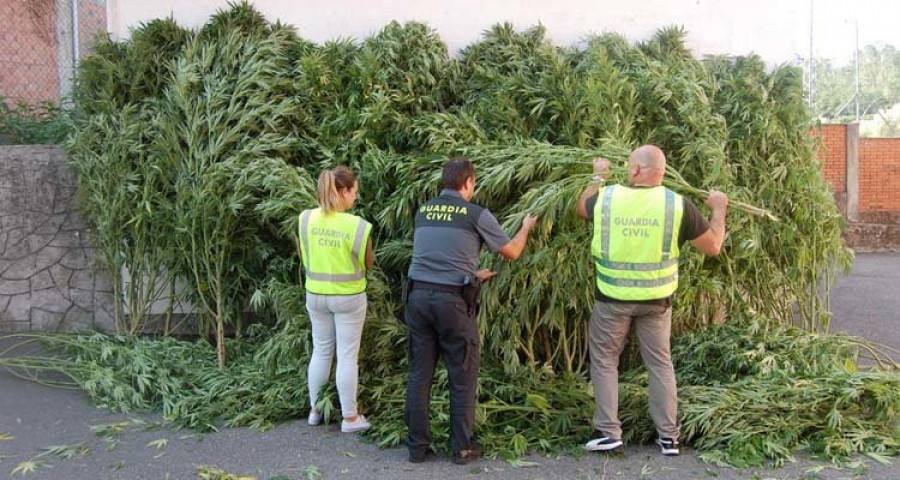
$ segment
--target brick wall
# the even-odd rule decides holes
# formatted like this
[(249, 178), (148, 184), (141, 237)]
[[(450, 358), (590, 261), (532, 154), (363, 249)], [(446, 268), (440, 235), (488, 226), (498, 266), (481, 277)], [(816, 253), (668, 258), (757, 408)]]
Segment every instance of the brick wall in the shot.
[(815, 133), (821, 136), (820, 149), (818, 153), (818, 157), (822, 163), (823, 174), (825, 178), (832, 186), (836, 193), (846, 193), (846, 156), (847, 158), (846, 140), (847, 126), (842, 124), (838, 125), (824, 125)]
[(0, 96), (10, 97), (8, 101), (14, 104), (18, 102), (35, 103), (43, 101), (57, 102), (59, 98), (59, 85), (57, 65), (57, 43), (56, 32), (57, 14), (54, 0), (0, 0)]
[(900, 212), (900, 138), (866, 138), (860, 139), (859, 182), (859, 204), (860, 212)]
[[(879, 223), (885, 218), (894, 218), (900, 215), (900, 138), (859, 138), (859, 213), (867, 219), (882, 219), (873, 223)], [(822, 163), (823, 176), (832, 185), (839, 201), (843, 200), (847, 191), (846, 165), (847, 151), (847, 125), (824, 125), (812, 134), (820, 137), (820, 149), (817, 156)]]

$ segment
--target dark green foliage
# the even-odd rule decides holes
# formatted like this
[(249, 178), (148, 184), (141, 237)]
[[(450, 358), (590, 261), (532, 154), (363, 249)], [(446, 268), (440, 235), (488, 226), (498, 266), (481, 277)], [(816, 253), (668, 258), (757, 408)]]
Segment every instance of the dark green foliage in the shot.
[(97, 38), (94, 44), (94, 53), (80, 62), (73, 95), (78, 115), (89, 116), (100, 113), (114, 111), (145, 100), (160, 97), (171, 80), (175, 59), (180, 58), (183, 48), (195, 34), (178, 25), (170, 18), (154, 20), (142, 25), (133, 31), (129, 42), (120, 43), (103, 36)]
[(174, 65), (173, 59), (180, 56), (185, 45), (191, 40), (193, 33), (177, 25), (172, 18), (152, 21), (133, 31), (131, 38), (131, 52), (133, 56), (129, 65), (133, 77), (130, 95), (131, 102), (144, 98), (161, 96), (165, 88), (171, 79)]
[[(128, 299), (127, 321), (124, 302), (115, 304), (114, 319), (118, 332), (136, 333), (141, 331), (146, 311), (175, 278), (159, 268), (164, 265), (171, 267), (173, 248), (170, 235), (163, 236), (154, 231), (169, 218), (166, 207), (172, 194), (172, 187), (167, 172), (151, 163), (151, 144), (156, 135), (150, 117), (152, 111), (130, 104), (121, 109), (83, 117), (69, 140), (69, 154), (75, 160), (72, 165), (78, 179), (80, 208), (85, 217), (92, 219), (93, 235), (107, 273), (112, 280), (115, 298)], [(125, 282), (124, 269), (138, 273)]]
[[(823, 184), (818, 162), (814, 161), (808, 137), (809, 121), (802, 94), (802, 78), (799, 70), (782, 68), (766, 74), (763, 62), (759, 58), (719, 59), (708, 60), (709, 69), (719, 88), (712, 99), (713, 109), (725, 118), (728, 126), (725, 153), (730, 159), (751, 158), (754, 162), (731, 162), (735, 191), (751, 193), (759, 206), (777, 211), (785, 225), (762, 222), (748, 222), (746, 218), (733, 219), (733, 226), (745, 234), (730, 253), (735, 268), (744, 271), (770, 270), (769, 282), (748, 284), (745, 297), (752, 308), (762, 310), (775, 303), (777, 311), (789, 312), (795, 298), (813, 285), (824, 285), (824, 295), (814, 295), (799, 305), (807, 328), (829, 324), (828, 292), (832, 283), (835, 264), (845, 267), (849, 257), (841, 243), (829, 239), (842, 229), (844, 221), (835, 209), (819, 207), (832, 204), (831, 193)], [(760, 249), (767, 252), (766, 256), (755, 255)], [(807, 249), (809, 244), (819, 245), (814, 250)]]
[(353, 161), (370, 148), (404, 152), (425, 148), (421, 133), (417, 136), (412, 124), (420, 116), (441, 113), (455, 102), (454, 88), (458, 67), (450, 58), (446, 46), (432, 29), (421, 23), (410, 22), (405, 24), (393, 22), (356, 48), (345, 42), (330, 43), (300, 61), (300, 74), (307, 77), (304, 81), (313, 97), (313, 105), (319, 106), (317, 99), (324, 97), (329, 101), (315, 112), (322, 116), (317, 120), (321, 126), (317, 134), (318, 142), (325, 143), (323, 156), (339, 163)]
[(265, 265), (271, 258), (276, 248), (265, 239), (256, 205), (273, 196), (296, 207), (309, 206), (308, 183), (284, 162), (299, 140), (288, 133), (294, 128), (292, 121), (300, 117), (299, 106), (294, 100), (294, 83), (287, 77), (293, 66), (289, 63), (290, 38), (281, 31), (262, 33), (252, 41), (242, 37), (236, 26), (223, 38), (208, 39), (200, 36), (186, 47), (182, 58), (177, 61), (173, 81), (154, 121), (160, 133), (154, 144), (160, 168), (173, 174), (175, 197), (172, 203), (170, 228), (175, 230), (174, 242), (185, 258), (169, 267), (193, 284), (193, 299), (206, 315), (215, 319), (221, 363), (224, 359), (222, 335), (225, 323), (236, 323), (247, 306), (252, 289), (264, 275)]
[(273, 26), (269, 24), (268, 20), (246, 0), (239, 2), (229, 2), (228, 8), (218, 10), (200, 30), (198, 35), (204, 41), (214, 41), (235, 35), (242, 40), (251, 41), (258, 38), (266, 36), (272, 32)]
[(133, 100), (130, 95), (134, 81), (132, 77), (133, 71), (129, 63), (131, 44), (115, 42), (107, 36), (98, 36), (93, 45), (93, 53), (79, 62), (73, 97), (79, 111), (86, 116), (113, 111), (124, 107), (126, 103)]
[(52, 103), (47, 102), (34, 105), (20, 103), (14, 106), (8, 104), (5, 97), (0, 96), (0, 145), (62, 144), (71, 131), (72, 125), (70, 112)]
[(687, 64), (693, 63), (694, 59), (692, 54), (685, 44), (687, 34), (683, 27), (677, 26), (672, 26), (659, 29), (651, 40), (640, 44), (639, 49), (652, 59), (662, 61), (671, 64), (676, 64), (680, 63)]
[(545, 29), (539, 25), (524, 32), (516, 32), (512, 24), (495, 25), (485, 33), (484, 38), (463, 50), (461, 64), (462, 74), (461, 83), (463, 104), (481, 123), (490, 140), (505, 141), (521, 137), (550, 141), (557, 140), (561, 119), (557, 110), (570, 94), (564, 90), (572, 87), (573, 81), (569, 73), (570, 67), (564, 55), (546, 39)]

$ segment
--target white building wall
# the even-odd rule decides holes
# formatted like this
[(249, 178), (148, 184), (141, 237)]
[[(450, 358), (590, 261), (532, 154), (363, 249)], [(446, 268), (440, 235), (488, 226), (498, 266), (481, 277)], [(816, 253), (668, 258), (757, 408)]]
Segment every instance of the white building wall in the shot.
[[(804, 0), (762, 0), (748, 1), (726, 0), (467, 0), (444, 1), (426, 0), (308, 0), (254, 0), (253, 4), (271, 21), (278, 20), (296, 26), (301, 37), (317, 42), (343, 37), (361, 39), (377, 31), (390, 21), (423, 21), (435, 28), (453, 53), (478, 39), (482, 32), (495, 23), (509, 21), (521, 29), (541, 22), (547, 28), (550, 38), (559, 45), (574, 45), (590, 34), (611, 31), (623, 34), (632, 41), (646, 40), (661, 26), (683, 25), (688, 32), (689, 45), (697, 55), (758, 53), (771, 63), (789, 62), (808, 54), (809, 2)], [(226, 0), (108, 0), (109, 29), (115, 39), (127, 38), (130, 29), (142, 22), (171, 15), (182, 25), (194, 28), (203, 25), (217, 9), (228, 8)]]

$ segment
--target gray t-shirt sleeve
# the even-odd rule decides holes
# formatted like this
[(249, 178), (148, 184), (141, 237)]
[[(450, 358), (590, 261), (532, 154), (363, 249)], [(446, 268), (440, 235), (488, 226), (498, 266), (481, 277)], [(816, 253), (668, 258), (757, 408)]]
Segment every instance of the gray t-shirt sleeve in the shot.
[(476, 230), (487, 246), (491, 251), (496, 252), (512, 240), (502, 228), (497, 220), (491, 212), (486, 209), (479, 215), (476, 225)]

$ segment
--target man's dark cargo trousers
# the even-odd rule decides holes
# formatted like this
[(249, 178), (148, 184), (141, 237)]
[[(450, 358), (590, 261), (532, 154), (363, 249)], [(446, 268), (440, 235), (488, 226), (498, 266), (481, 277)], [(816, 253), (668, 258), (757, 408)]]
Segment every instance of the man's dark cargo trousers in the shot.
[(409, 294), (405, 317), (408, 328), (409, 368), (405, 417), (408, 428), (408, 446), (411, 453), (424, 452), (432, 442), (432, 438), (429, 418), (431, 389), (438, 355), (443, 355), (448, 372), (450, 399), (450, 445), (454, 454), (474, 444), (473, 433), (477, 383), (480, 360), (479, 335), (474, 313), (470, 314), (470, 309), (459, 291), (455, 292), (414, 287)]

